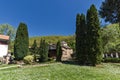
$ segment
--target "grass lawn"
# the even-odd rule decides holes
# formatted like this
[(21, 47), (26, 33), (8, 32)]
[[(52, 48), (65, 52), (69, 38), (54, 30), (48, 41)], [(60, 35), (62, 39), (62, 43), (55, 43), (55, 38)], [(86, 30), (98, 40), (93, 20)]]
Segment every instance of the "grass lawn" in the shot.
[(37, 66), (31, 67), (33, 66), (28, 66), (21, 68), (12, 68), (8, 69), (0, 70), (0, 80), (120, 80), (120, 64), (107, 63), (103, 63), (103, 64), (96, 67), (82, 66), (76, 65), (64, 64), (60, 64), (54, 63), (51, 65), (41, 66)]

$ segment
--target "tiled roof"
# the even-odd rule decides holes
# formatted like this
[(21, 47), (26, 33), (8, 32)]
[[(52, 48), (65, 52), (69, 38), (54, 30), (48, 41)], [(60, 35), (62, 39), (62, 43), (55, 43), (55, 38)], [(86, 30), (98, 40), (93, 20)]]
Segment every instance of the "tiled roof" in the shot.
[(9, 40), (9, 36), (3, 35), (0, 34), (0, 39), (7, 40)]

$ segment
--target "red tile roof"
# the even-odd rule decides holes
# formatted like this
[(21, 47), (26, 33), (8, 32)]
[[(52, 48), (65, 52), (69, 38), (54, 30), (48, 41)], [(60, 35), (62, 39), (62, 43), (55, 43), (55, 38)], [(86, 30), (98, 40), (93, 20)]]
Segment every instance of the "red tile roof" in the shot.
[(9, 36), (3, 35), (0, 34), (0, 39), (9, 40)]

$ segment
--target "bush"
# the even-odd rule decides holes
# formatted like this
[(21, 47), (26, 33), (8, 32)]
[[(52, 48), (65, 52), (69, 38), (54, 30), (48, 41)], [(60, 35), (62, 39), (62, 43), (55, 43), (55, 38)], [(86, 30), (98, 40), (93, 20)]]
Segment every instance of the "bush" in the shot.
[(49, 58), (48, 61), (51, 62), (51, 63), (56, 61), (56, 59), (54, 58)]
[(116, 63), (120, 63), (120, 58), (106, 58), (105, 57), (104, 62), (109, 62)]
[(34, 56), (30, 55), (29, 55), (25, 57), (24, 58), (24, 63), (28, 64), (32, 64), (34, 61)]

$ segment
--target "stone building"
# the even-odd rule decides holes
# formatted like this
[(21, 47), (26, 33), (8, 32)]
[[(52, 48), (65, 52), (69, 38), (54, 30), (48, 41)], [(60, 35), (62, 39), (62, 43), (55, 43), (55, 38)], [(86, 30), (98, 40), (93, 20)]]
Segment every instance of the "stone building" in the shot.
[[(61, 42), (62, 51), (62, 55), (61, 60), (64, 61), (71, 60), (72, 58), (72, 56), (71, 56), (73, 53), (73, 49), (69, 47), (67, 43), (64, 41)], [(56, 44), (49, 44), (49, 52), (48, 57), (52, 58), (56, 58)]]

